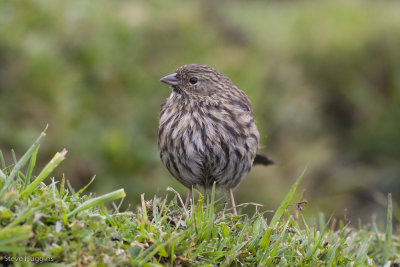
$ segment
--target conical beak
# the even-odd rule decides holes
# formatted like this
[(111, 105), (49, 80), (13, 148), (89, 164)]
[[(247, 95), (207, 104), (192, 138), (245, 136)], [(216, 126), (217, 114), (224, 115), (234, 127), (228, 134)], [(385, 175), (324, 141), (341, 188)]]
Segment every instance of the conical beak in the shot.
[(178, 80), (176, 76), (176, 73), (175, 73), (168, 75), (160, 79), (160, 81), (165, 83), (169, 85), (178, 85)]

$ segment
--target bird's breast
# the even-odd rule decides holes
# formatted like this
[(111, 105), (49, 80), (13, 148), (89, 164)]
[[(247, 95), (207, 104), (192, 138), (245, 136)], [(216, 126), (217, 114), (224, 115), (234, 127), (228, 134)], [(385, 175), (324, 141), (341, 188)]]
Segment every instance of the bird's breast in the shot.
[[(222, 181), (233, 188), (244, 174), (248, 172), (254, 159), (258, 145), (258, 132), (251, 114), (246, 113), (238, 114), (231, 110), (210, 106), (206, 107), (177, 104), (168, 99), (169, 103), (163, 105), (160, 115), (159, 136), (158, 140), (161, 158), (173, 175), (181, 181), (190, 181), (194, 184), (201, 184), (208, 187), (210, 181)], [(230, 184), (225, 181), (231, 179), (237, 182)]]

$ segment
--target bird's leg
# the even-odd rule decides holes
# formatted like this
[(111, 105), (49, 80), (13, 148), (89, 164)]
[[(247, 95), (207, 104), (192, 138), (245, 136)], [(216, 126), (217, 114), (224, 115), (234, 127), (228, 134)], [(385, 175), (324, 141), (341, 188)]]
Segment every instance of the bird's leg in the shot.
[(234, 198), (233, 194), (233, 190), (231, 189), (228, 190), (232, 206), (234, 214), (235, 215), (237, 215), (237, 212)]
[(185, 203), (185, 210), (188, 210), (188, 208), (190, 201), (192, 193), (192, 188), (190, 188), (188, 192), (187, 197)]

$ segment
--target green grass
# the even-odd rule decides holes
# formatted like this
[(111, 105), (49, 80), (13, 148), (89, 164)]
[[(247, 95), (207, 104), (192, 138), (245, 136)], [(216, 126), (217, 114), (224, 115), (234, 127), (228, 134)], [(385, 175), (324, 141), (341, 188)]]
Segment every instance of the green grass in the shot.
[[(392, 234), (392, 202), (389, 194), (386, 228), (380, 230), (375, 222), (356, 228), (340, 220), (336, 227), (336, 219), (326, 220), (322, 214), (318, 214), (318, 223), (309, 223), (309, 219), (303, 217), (300, 210), (292, 210), (296, 189), (304, 174), (303, 172), (286, 196), (269, 222), (263, 212), (256, 212), (251, 216), (245, 215), (233, 216), (223, 201), (215, 199), (215, 191), (209, 196), (197, 195), (188, 213), (183, 210), (179, 194), (174, 191), (164, 198), (154, 197), (146, 201), (143, 194), (141, 206), (135, 211), (119, 211), (125, 192), (121, 189), (96, 198), (93, 194), (83, 195), (86, 187), (75, 193), (64, 178), (57, 182), (53, 177), (47, 184), (42, 183), (64, 159), (67, 154), (66, 150), (56, 154), (37, 176), (33, 176), (36, 159), (40, 143), (45, 135), (43, 132), (38, 139), (18, 161), (14, 155), (14, 163), (7, 166), (2, 153), (0, 153), (0, 179), (1, 183), (0, 196), (0, 253), (3, 263), (11, 263), (17, 266), (28, 266), (37, 262), (45, 262), (53, 264), (86, 265), (181, 266), (367, 266), (384, 265), (399, 259), (399, 238)], [(106, 208), (104, 202), (118, 200), (119, 204), (113, 203), (112, 208)]]

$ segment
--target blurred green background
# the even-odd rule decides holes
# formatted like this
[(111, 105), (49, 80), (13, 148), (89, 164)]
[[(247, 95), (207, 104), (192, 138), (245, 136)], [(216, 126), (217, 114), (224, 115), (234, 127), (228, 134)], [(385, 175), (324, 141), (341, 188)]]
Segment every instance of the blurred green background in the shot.
[(166, 1), (162, 0), (140, 1), (94, 1), (82, 0), (44, 1), (0, 1), (0, 147), (12, 163), (10, 151), (13, 147), (19, 157), (49, 123), (48, 135), (39, 152), (39, 165), (43, 166), (55, 153), (65, 147), (69, 150), (68, 158), (54, 175), (59, 178), (64, 173), (76, 188), (83, 186), (97, 173), (97, 177), (90, 189), (99, 195), (124, 186), (128, 195), (125, 204), (137, 205), (141, 192), (150, 199), (155, 193), (163, 197), (168, 185), (185, 194), (186, 189), (172, 178), (160, 161), (157, 148), (158, 108), (171, 91), (158, 80), (183, 64), (198, 63), (210, 65), (229, 77), (250, 96), (261, 136), (262, 152), (269, 154), (277, 163), (272, 168), (255, 167), (236, 191), (237, 202), (257, 202), (263, 204), (265, 209), (275, 209), (307, 163), (309, 167), (302, 185), (308, 211), (320, 210), (340, 216), (346, 208), (351, 217), (370, 218), (372, 213), (385, 214), (385, 194), (392, 192), (396, 203), (400, 201), (400, 3), (393, 1), (304, 1)]

